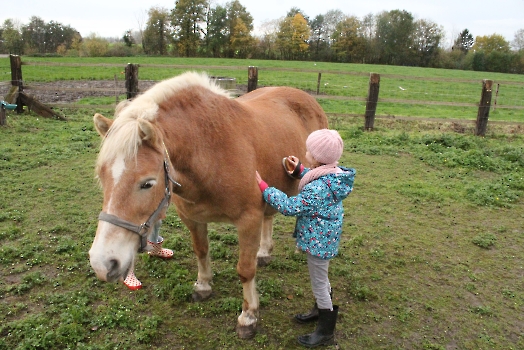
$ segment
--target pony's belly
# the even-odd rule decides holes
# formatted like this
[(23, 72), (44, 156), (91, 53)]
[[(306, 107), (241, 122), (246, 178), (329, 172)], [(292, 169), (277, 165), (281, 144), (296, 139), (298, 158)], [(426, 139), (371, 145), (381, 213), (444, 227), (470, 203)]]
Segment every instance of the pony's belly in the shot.
[(217, 222), (232, 223), (232, 218), (228, 215), (221, 208), (204, 204), (192, 203), (190, 204), (184, 201), (180, 202), (174, 201), (175, 206), (179, 215), (196, 222), (206, 223), (213, 222)]

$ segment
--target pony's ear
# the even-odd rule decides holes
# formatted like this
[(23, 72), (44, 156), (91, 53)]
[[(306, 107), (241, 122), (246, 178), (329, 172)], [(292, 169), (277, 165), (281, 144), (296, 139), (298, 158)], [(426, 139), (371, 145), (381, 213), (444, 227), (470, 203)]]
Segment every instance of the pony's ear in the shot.
[(109, 119), (98, 113), (96, 113), (93, 118), (94, 124), (97, 131), (103, 138), (107, 133), (113, 122), (113, 120)]
[(143, 141), (147, 141), (148, 142), (154, 147), (156, 147), (159, 141), (156, 129), (151, 122), (141, 118), (136, 119), (138, 122), (140, 137)]

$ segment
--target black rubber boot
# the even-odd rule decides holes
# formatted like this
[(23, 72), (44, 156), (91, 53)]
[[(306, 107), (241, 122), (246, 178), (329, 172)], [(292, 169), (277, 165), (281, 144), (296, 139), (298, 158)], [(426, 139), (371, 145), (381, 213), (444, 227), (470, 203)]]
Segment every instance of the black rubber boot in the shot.
[(304, 335), (298, 337), (298, 342), (302, 345), (306, 347), (311, 348), (324, 345), (330, 345), (334, 344), (334, 333), (337, 319), (338, 311), (338, 306), (333, 305), (333, 311), (326, 309), (319, 309), (319, 313), (317, 326), (315, 331), (312, 333)]
[(295, 320), (299, 323), (303, 323), (301, 324), (312, 322), (317, 320), (319, 316), (319, 310), (316, 301), (315, 303), (311, 310), (307, 313), (301, 314), (296, 314), (295, 316)]
[[(316, 301), (315, 303), (311, 310), (307, 313), (301, 314), (297, 314), (294, 316), (296, 321), (299, 323), (303, 324), (312, 322), (317, 320), (318, 318), (318, 307)], [(333, 301), (333, 291), (332, 288), (329, 294), (330, 294), (331, 301), (332, 299)]]

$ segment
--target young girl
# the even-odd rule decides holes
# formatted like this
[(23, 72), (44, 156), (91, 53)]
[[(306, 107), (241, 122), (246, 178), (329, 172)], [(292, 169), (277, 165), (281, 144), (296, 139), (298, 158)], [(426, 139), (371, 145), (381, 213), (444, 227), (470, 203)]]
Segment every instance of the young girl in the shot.
[(310, 169), (304, 168), (296, 157), (292, 156), (283, 159), (284, 168), (290, 176), (300, 179), (299, 188), (300, 193), (293, 197), (289, 197), (281, 191), (266, 184), (257, 172), (256, 176), (265, 201), (282, 214), (288, 216), (296, 216), (297, 220), (294, 233), (297, 248), (306, 253), (311, 285), (316, 301), (315, 305), (309, 313), (296, 315), (295, 318), (302, 323), (318, 320), (316, 329), (313, 333), (304, 335), (298, 337), (299, 343), (307, 347), (332, 344), (334, 340), (334, 332), (338, 311), (338, 306), (332, 304), (330, 283), (328, 277), (329, 260), (337, 255), (342, 228), (342, 223), (344, 215), (342, 201), (352, 192), (355, 173), (355, 169), (338, 166), (338, 161), (343, 153), (343, 141), (336, 130), (322, 129), (311, 133), (306, 140), (306, 153), (305, 158), (311, 165)]

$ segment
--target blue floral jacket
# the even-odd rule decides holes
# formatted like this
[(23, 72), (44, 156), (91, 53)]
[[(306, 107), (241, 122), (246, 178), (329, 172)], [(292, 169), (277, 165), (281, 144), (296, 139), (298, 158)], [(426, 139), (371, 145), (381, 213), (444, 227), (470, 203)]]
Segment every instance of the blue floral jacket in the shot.
[[(263, 191), (263, 197), (266, 202), (285, 216), (296, 216), (297, 220), (294, 235), (298, 249), (323, 259), (331, 259), (337, 255), (342, 228), (344, 213), (342, 201), (352, 192), (356, 169), (340, 167), (343, 172), (323, 176), (307, 184), (297, 196), (289, 197), (281, 191), (273, 187), (269, 187)], [(301, 177), (310, 170), (306, 168), (302, 173)]]

